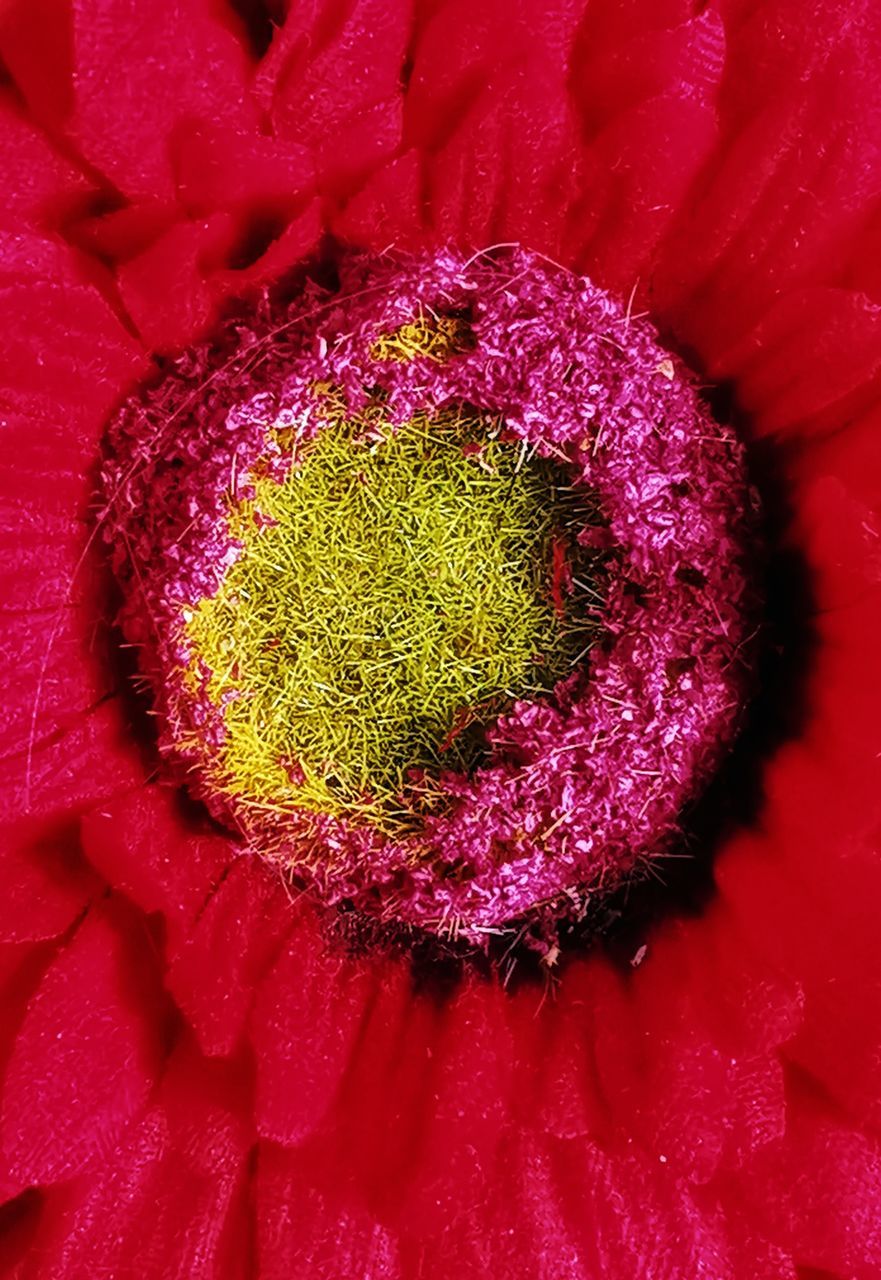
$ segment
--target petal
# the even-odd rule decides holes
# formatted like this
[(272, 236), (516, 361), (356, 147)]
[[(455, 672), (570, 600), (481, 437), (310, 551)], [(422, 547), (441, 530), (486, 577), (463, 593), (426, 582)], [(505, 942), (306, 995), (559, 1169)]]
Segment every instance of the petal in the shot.
[(171, 965), (167, 978), (169, 989), (193, 1026), (204, 1053), (212, 1055), (231, 1054), (242, 1033), (258, 987), (291, 925), (290, 902), (277, 876), (263, 861), (247, 855), (239, 857), (209, 899)]
[(18, 218), (36, 226), (58, 224), (83, 207), (94, 190), (94, 186), (83, 173), (52, 148), (49, 142), (25, 116), (9, 92), (4, 90), (0, 95), (0, 170), (5, 175), (0, 200), (0, 214), (6, 219)]
[(0, 42), (0, 50), (36, 118), (56, 129), (62, 129), (89, 161), (129, 197), (155, 198), (174, 194), (168, 139), (177, 123), (195, 118), (241, 124), (250, 118), (245, 89), (249, 67), (245, 50), (208, 0), (157, 0), (148, 11), (125, 0), (72, 0), (72, 4), (43, 0), (33, 6), (28, 0), (7, 5)]
[(744, 1172), (739, 1188), (751, 1212), (771, 1237), (788, 1250), (802, 1267), (863, 1280), (874, 1280), (881, 1269), (881, 1232), (877, 1211), (881, 1190), (881, 1151), (876, 1143), (823, 1115), (821, 1109), (806, 1103), (802, 1104), (784, 1142), (762, 1151)]
[(26, 753), (27, 765), (21, 770), (4, 762), (4, 773), (17, 779), (30, 771), (35, 752), (52, 747), (64, 733), (82, 736), (87, 727), (73, 722), (88, 713), (94, 727), (109, 716), (99, 705), (113, 687), (100, 621), (103, 610), (100, 580), (89, 554), (89, 539), (80, 520), (91, 497), (91, 468), (95, 446), (110, 406), (133, 377), (144, 368), (144, 357), (109, 307), (83, 261), (61, 242), (21, 230), (0, 233), (1, 278), (7, 307), (14, 318), (0, 353), (0, 437), (5, 456), (16, 460), (0, 481), (0, 548), (4, 551), (0, 573), (0, 655), (6, 658), (1, 688), (8, 711), (7, 747), (10, 755)]
[(98, 885), (75, 860), (75, 841), (66, 829), (56, 836), (48, 835), (31, 840), (12, 829), (0, 833), (0, 901), (4, 904), (0, 919), (0, 942), (34, 942), (55, 937), (64, 931), (84, 909)]
[(422, 161), (419, 151), (411, 149), (375, 171), (344, 207), (335, 222), (335, 229), (342, 239), (367, 247), (391, 244), (407, 249), (417, 248), (426, 234), (422, 216)]
[(35, 737), (33, 747), (0, 760), (0, 823), (12, 822), (24, 815), (69, 818), (84, 809), (116, 794), (129, 790), (143, 779), (143, 770), (131, 724), (119, 698), (113, 698), (80, 716), (71, 727), (52, 732), (44, 738)]
[(421, 1113), (414, 1117), (415, 1162), (406, 1183), (399, 1189), (396, 1211), (403, 1225), (411, 1215), (431, 1226), (454, 1218), (469, 1206), (492, 1194), (492, 1177), (500, 1138), (507, 1125), (512, 1083), (512, 1048), (505, 1015), (504, 993), (496, 983), (467, 982), (446, 1007), (437, 1039), (432, 1046), (427, 1090)]
[[(0, 357), (0, 389), (3, 395), (2, 429), (13, 449), (23, 448), (28, 459), (46, 456), (45, 484), (50, 485), (53, 472), (88, 461), (105, 419), (121, 390), (147, 367), (142, 353), (117, 320), (93, 281), (93, 268), (58, 241), (18, 230), (0, 231), (0, 275), (7, 312), (16, 319), (7, 331)], [(13, 428), (25, 425), (32, 438), (29, 444), (24, 433)]]
[(514, 1117), (524, 1127), (567, 1138), (596, 1137), (602, 1132), (607, 1118), (599, 1088), (593, 1050), (590, 981), (586, 964), (582, 961), (570, 964), (553, 993), (553, 998), (528, 983), (515, 994), (509, 991), (508, 1010), (515, 1056), (515, 1072), (512, 1105)]
[(243, 206), (278, 214), (289, 213), (313, 187), (315, 174), (312, 153), (307, 147), (255, 132), (247, 133), (209, 121), (184, 123), (175, 133), (174, 148), (175, 168), (179, 199), (191, 217), (206, 217), (218, 210)]
[(564, 216), (575, 195), (573, 170), (576, 163), (574, 120), (557, 74), (538, 65), (525, 74), (522, 67), (495, 73), (460, 125), (430, 162), (428, 186), (432, 223), (438, 240), (451, 240), (470, 248), (500, 241), (521, 240), (540, 252), (559, 253)]
[(175, 351), (201, 338), (217, 315), (219, 306), (227, 297), (243, 297), (287, 271), (317, 247), (321, 229), (320, 205), (316, 199), (279, 231), (273, 218), (267, 222), (256, 213), (253, 223), (244, 213), (220, 212), (199, 221), (175, 222), (146, 248), (122, 264), (117, 273), (122, 297), (145, 342), (157, 351)]
[(726, 37), (719, 15), (711, 7), (683, 24), (667, 27), (655, 6), (640, 4), (616, 18), (609, 14), (610, 5), (589, 10), (573, 54), (572, 83), (587, 142), (584, 159), (583, 196), (572, 231), (570, 250), (580, 269), (611, 289), (627, 295), (651, 263), (660, 243), (704, 161), (712, 155), (718, 133), (716, 100), (725, 67)]
[(841, 290), (815, 288), (799, 290), (774, 303), (766, 315), (735, 348), (717, 354), (711, 365), (711, 374), (716, 379), (735, 378), (739, 403), (750, 415), (750, 431), (757, 435), (797, 433), (800, 437), (840, 427), (840, 423), (877, 399), (881, 366), (881, 308), (862, 295)]
[[(582, 1274), (667, 1275), (678, 1280), (704, 1274), (718, 1280), (739, 1280), (730, 1267), (723, 1212), (700, 1200), (686, 1182), (680, 1181), (658, 1158), (650, 1160), (635, 1153), (611, 1153), (592, 1144), (548, 1143), (546, 1150), (538, 1146), (527, 1176), (534, 1182), (523, 1197), (534, 1218), (541, 1222), (542, 1201), (555, 1201), (555, 1209), (570, 1240), (581, 1259)], [(551, 1183), (542, 1188), (543, 1178)]]
[(343, 12), (324, 0), (314, 0), (308, 5), (290, 7), (284, 24), (276, 33), (255, 85), (259, 99), (270, 112), (277, 135), (312, 150), (323, 187), (343, 185), (354, 173), (368, 171), (394, 150), (401, 138), (399, 81), (409, 26), (410, 0), (356, 0)]
[[(293, 933), (261, 987), (252, 1019), (251, 1038), (257, 1061), (255, 1119), (260, 1135), (285, 1144), (296, 1144), (320, 1126), (338, 1090), (362, 1024), (373, 985), (369, 971), (362, 965), (344, 960), (335, 961), (324, 951), (324, 942), (315, 921), (301, 912)], [(298, 1084), (293, 1091), (289, 1085), (293, 1078)]]
[(204, 1062), (185, 1050), (176, 1053), (162, 1082), (156, 1102), (93, 1176), (82, 1180), (48, 1203), (24, 1276), (31, 1280), (88, 1280), (100, 1273), (116, 1276), (163, 1276), (170, 1280), (208, 1280), (238, 1276), (234, 1263), (245, 1227), (239, 1198), (245, 1174), (246, 1137), (231, 1107), (236, 1092), (225, 1079), (213, 1075)]
[(121, 923), (108, 911), (95, 911), (53, 962), (31, 1001), (11, 1055), (2, 1095), (2, 1149), (11, 1171), (26, 1183), (50, 1182), (92, 1166), (108, 1156), (129, 1121), (142, 1109), (155, 1077), (157, 1044), (150, 1023), (150, 970), (143, 970), (143, 952), (121, 935)]
[(725, 20), (730, 57), (719, 101), (720, 146), (708, 160), (660, 253), (653, 281), (653, 299), (661, 314), (675, 325), (681, 339), (709, 362), (738, 340), (747, 340), (755, 324), (779, 296), (804, 286), (834, 284), (874, 204), (881, 166), (878, 125), (881, 107), (877, 81), (870, 69), (877, 59), (881, 29), (874, 6), (841, 1), (811, 9), (783, 0), (774, 0), (742, 15), (733, 5)]
[(149, 785), (119, 797), (84, 816), (82, 828), (83, 848), (93, 867), (116, 889), (130, 896), (144, 912), (162, 911), (168, 925), (170, 949), (173, 955), (185, 939), (213, 889), (218, 885), (237, 853), (228, 838), (192, 829), (183, 798), (174, 790)]
[(425, 1113), (431, 1109), (431, 1069), (441, 1013), (432, 997), (415, 992), (407, 965), (395, 964), (382, 977), (341, 1085), (340, 1096), (331, 1118), (335, 1125), (331, 1151), (364, 1187), (369, 1203), (381, 1211), (396, 1208), (418, 1165), (418, 1140)]
[(386, 1228), (371, 1215), (365, 1206), (339, 1185), (317, 1186), (309, 1155), (263, 1143), (259, 1146), (255, 1187), (258, 1270), (262, 1280), (288, 1280), (295, 1276), (324, 1277), (349, 1276), (365, 1280), (395, 1280), (400, 1275), (395, 1241)]
[(213, 298), (207, 279), (210, 268), (224, 261), (235, 242), (235, 224), (230, 214), (218, 213), (204, 220), (177, 223), (146, 249), (121, 267), (118, 274), (122, 298), (146, 344), (159, 351), (173, 351), (195, 340), (213, 317)]

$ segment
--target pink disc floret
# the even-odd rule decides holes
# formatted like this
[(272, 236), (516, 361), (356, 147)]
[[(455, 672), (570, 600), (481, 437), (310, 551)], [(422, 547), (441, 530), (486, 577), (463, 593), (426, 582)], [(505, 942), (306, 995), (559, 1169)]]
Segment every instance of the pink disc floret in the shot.
[[(116, 572), (127, 594), (121, 626), (137, 646), (159, 711), (161, 751), (211, 809), (256, 852), (270, 852), (328, 903), (346, 901), (385, 920), (478, 943), (526, 923), (544, 927), (582, 914), (590, 900), (670, 851), (680, 834), (683, 809), (697, 798), (728, 752), (741, 720), (753, 672), (759, 599), (754, 579), (757, 504), (736, 432), (715, 420), (684, 364), (661, 345), (653, 327), (586, 280), (522, 249), (467, 256), (451, 250), (423, 255), (348, 255), (333, 291), (309, 284), (294, 303), (273, 301), (229, 322), (220, 342), (185, 354), (162, 381), (122, 408), (111, 430), (105, 484)], [(230, 532), (229, 503), (253, 496), (255, 476), (283, 479), (296, 449), (329, 425), (316, 384), (333, 385), (356, 413), (370, 395), (381, 394), (392, 423), (463, 403), (502, 421), (513, 438), (564, 466), (573, 484), (598, 495), (605, 521), (578, 534), (585, 546), (603, 542), (609, 555), (602, 642), (548, 697), (516, 702), (488, 728), (486, 759), (470, 773), (443, 772), (433, 782), (442, 799), (409, 828), (391, 832), (369, 821), (291, 809), (262, 815), (205, 782), (203, 763), (224, 739), (223, 712), (193, 680), (184, 677), (193, 660), (184, 620), (200, 601), (214, 594), (242, 549)], [(426, 314), (467, 316), (474, 342), (447, 359), (388, 360), (377, 356), (376, 340)]]

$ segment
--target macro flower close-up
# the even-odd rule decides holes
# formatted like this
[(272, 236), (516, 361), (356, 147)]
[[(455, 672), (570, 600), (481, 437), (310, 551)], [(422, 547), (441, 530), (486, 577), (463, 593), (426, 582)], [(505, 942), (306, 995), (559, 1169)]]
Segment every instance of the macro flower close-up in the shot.
[(507, 0), (0, 0), (0, 268), (5, 306), (0, 361), (0, 887), (0, 1274), (19, 1280), (478, 1280), (877, 1280), (881, 1275), (881, 678), (881, 11), (869, 0)]

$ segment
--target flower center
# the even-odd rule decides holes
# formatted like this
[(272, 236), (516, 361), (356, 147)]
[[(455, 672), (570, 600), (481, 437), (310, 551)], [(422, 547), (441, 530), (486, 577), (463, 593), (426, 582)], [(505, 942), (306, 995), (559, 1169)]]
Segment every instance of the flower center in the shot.
[(182, 355), (174, 369), (125, 404), (108, 432), (104, 527), (125, 599), (120, 623), (153, 693), (160, 750), (169, 767), (248, 850), (274, 861), (305, 890), (400, 925), (482, 944), (491, 936), (535, 932), (552, 953), (556, 929), (676, 845), (682, 811), (698, 797), (734, 739), (751, 680), (759, 600), (750, 575), (755, 503), (736, 436), (714, 420), (687, 372), (651, 330), (591, 284), (522, 250), (489, 255), (351, 256), (333, 292), (310, 283), (293, 303), (264, 303), (229, 320), (214, 342)]
[[(528, 454), (476, 411), (452, 407), (394, 426), (377, 399), (352, 415), (341, 396), (322, 391), (328, 426), (296, 451), (284, 479), (255, 478), (251, 495), (229, 508), (229, 528), (239, 552), (216, 592), (200, 600), (187, 624), (191, 686), (222, 711), (226, 736), (209, 770), (217, 789), (265, 808), (298, 805), (320, 813), (369, 815), (387, 828), (395, 822), (406, 786), (425, 770), (470, 769), (483, 753), (482, 726), (515, 700), (546, 694), (584, 655), (598, 628), (577, 591), (555, 606), (550, 587), (554, 552), (587, 561), (571, 533), (581, 505), (558, 465)], [(435, 353), (432, 329), (409, 334), (407, 358)]]

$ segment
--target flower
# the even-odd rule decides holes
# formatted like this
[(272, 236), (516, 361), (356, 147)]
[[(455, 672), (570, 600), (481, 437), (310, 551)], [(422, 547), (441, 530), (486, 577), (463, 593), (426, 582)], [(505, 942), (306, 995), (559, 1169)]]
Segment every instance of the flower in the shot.
[[(0, 1137), (5, 1262), (16, 1277), (141, 1276), (598, 1277), (876, 1277), (881, 1270), (878, 1060), (881, 990), (876, 949), (879, 717), (875, 648), (879, 619), (878, 295), (879, 17), (857, 0), (807, 10), (791, 1), (536, 6), (363, 0), (338, 8), (177, 0), (132, 8), (118, 1), (10, 2), (0, 14), (0, 48), (10, 79), (3, 92), (5, 340), (2, 355), (5, 754), (2, 767), (4, 1039)], [(785, 627), (763, 704), (775, 713), (749, 821), (726, 823), (703, 902), (636, 917), (618, 944), (571, 958), (547, 987), (434, 968), (415, 982), (409, 960), (329, 944), (321, 919), (161, 780), (125, 690), (130, 673), (107, 625), (113, 612), (91, 512), (101, 440), (113, 406), (162, 359), (203, 337), (232, 297), (261, 288), (315, 249), (321, 230), (363, 249), (524, 244), (588, 276), (653, 319), (710, 382), (729, 387), (779, 528), (775, 608), (790, 612), (808, 587), (798, 647)]]

